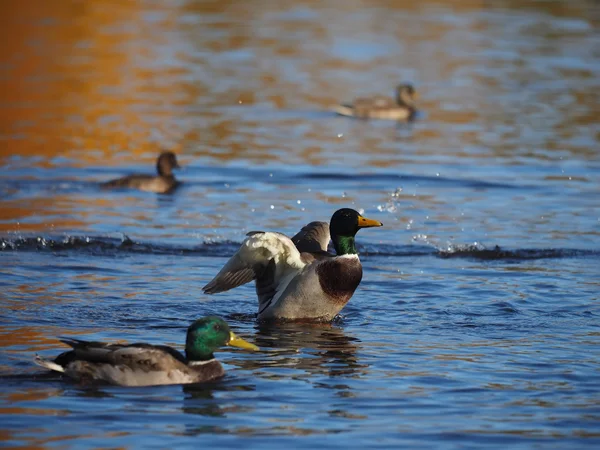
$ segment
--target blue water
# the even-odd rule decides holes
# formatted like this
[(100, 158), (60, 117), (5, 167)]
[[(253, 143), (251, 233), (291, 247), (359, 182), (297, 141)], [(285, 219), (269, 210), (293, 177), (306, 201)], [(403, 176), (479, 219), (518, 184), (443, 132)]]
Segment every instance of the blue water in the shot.
[[(484, 7), (443, 2), (357, 4), (339, 1), (282, 3), (126, 2), (63, 3), (51, 10), (40, 1), (35, 9), (17, 6), (9, 10), (15, 42), (2, 44), (2, 79), (9, 87), (0, 94), (0, 439), (3, 445), (56, 448), (136, 447), (309, 448), (595, 448), (600, 445), (600, 122), (600, 59), (597, 28), (598, 8), (594, 2), (485, 2)], [(326, 220), (340, 207), (353, 207), (385, 227), (360, 231), (356, 238), (364, 270), (363, 283), (332, 325), (286, 324), (267, 326), (256, 322), (257, 301), (252, 284), (210, 297), (201, 291), (251, 230), (275, 230), (292, 235), (311, 220)], [(217, 355), (227, 369), (226, 378), (207, 385), (136, 388), (79, 385), (32, 364), (35, 353), (50, 358), (65, 349), (55, 336), (164, 343), (182, 349), (186, 326), (209, 313), (223, 316), (238, 334), (261, 347), (257, 354), (223, 348)], [(419, 116), (414, 123), (372, 122), (336, 117), (328, 108), (358, 95), (390, 94), (399, 81), (412, 81), (420, 94)], [(131, 172), (152, 172), (160, 148), (172, 148), (179, 156), (183, 186), (172, 195), (100, 190), (98, 183)]]

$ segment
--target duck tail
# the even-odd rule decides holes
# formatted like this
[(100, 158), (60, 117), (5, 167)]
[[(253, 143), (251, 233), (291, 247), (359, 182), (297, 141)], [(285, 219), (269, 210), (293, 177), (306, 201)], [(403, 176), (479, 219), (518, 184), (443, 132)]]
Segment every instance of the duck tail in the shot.
[(48, 369), (54, 371), (64, 373), (65, 371), (63, 367), (50, 360), (43, 358), (36, 354), (34, 359), (34, 363), (40, 366)]

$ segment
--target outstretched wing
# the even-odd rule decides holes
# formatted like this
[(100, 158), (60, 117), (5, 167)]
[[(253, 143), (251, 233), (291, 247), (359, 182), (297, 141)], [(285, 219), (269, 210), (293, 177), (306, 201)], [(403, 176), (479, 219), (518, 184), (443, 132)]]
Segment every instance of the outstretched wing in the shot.
[(229, 290), (256, 279), (256, 288), (259, 299), (259, 307), (268, 302), (292, 275), (298, 273), (306, 264), (292, 240), (282, 234), (274, 232), (250, 232), (240, 248), (229, 260), (217, 275), (202, 289), (205, 293), (212, 294)]
[(326, 252), (330, 239), (329, 225), (325, 222), (315, 221), (305, 225), (292, 239), (292, 240), (299, 252), (317, 253), (322, 252)]

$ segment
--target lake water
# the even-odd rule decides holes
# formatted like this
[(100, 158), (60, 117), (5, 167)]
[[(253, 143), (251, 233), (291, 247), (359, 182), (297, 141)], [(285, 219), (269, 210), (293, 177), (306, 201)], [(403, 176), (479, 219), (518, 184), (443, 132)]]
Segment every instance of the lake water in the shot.
[[(600, 9), (595, 1), (326, 1), (322, 2), (66, 1), (2, 2), (0, 121), (0, 439), (2, 445), (35, 448), (197, 447), (222, 448), (482, 448), (575, 448), (600, 446)], [(291, 235), (310, 220), (327, 220), (339, 207), (352, 207), (385, 224), (383, 228), (363, 230), (356, 236), (364, 268), (363, 283), (333, 325), (286, 324), (268, 328), (257, 323), (253, 285), (206, 297), (200, 288), (212, 278), (250, 230), (276, 230)], [(240, 335), (262, 347), (257, 354), (226, 349), (218, 353), (229, 374), (210, 385), (133, 388), (78, 385), (31, 364), (35, 353), (53, 357), (65, 348), (55, 336), (165, 343), (182, 349), (188, 323), (209, 313), (223, 316)], [(419, 94), (420, 116), (411, 124), (351, 120), (327, 112), (332, 105), (359, 95), (390, 94), (401, 81), (413, 82)], [(184, 168), (177, 175), (185, 184), (172, 195), (100, 190), (97, 183), (132, 172), (152, 172), (157, 153), (164, 148), (175, 150)]]

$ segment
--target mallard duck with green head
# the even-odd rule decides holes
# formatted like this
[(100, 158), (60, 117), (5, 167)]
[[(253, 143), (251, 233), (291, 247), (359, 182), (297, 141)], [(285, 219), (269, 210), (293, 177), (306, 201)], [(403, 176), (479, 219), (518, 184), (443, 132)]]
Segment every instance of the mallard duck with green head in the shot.
[(106, 182), (101, 184), (101, 187), (108, 189), (130, 188), (148, 192), (161, 193), (169, 193), (176, 189), (180, 184), (173, 174), (173, 169), (180, 167), (177, 161), (176, 154), (170, 151), (165, 151), (160, 154), (156, 162), (157, 175), (143, 174), (134, 174)]
[[(256, 231), (248, 233), (240, 248), (229, 260), (217, 275), (203, 289), (205, 293), (210, 294), (226, 291), (254, 280), (258, 299), (258, 319), (263, 320), (302, 320), (331, 321), (349, 301), (362, 279), (362, 267), (355, 245), (355, 236), (360, 229), (383, 226), (381, 222), (366, 218), (353, 209), (345, 208), (334, 212), (329, 224), (325, 222), (311, 222), (291, 239), (281, 233)], [(327, 247), (331, 237), (336, 254), (327, 253)]]
[(53, 361), (36, 356), (34, 362), (39, 365), (53, 371), (59, 372), (81, 382), (103, 382), (124, 386), (142, 386), (184, 384), (206, 382), (223, 376), (226, 372), (213, 353), (219, 348), (226, 345), (251, 350), (259, 350), (256, 346), (240, 338), (231, 331), (227, 323), (219, 317), (210, 316), (195, 321), (188, 328), (184, 355), (172, 347), (142, 343), (128, 344), (114, 344), (65, 338), (60, 340), (74, 349), (61, 354)]
[(363, 97), (355, 99), (352, 103), (337, 105), (334, 110), (340, 115), (368, 119), (407, 120), (413, 119), (417, 111), (415, 103), (417, 95), (413, 86), (409, 84), (402, 84), (396, 87), (396, 97), (392, 98), (380, 96), (370, 97)]

